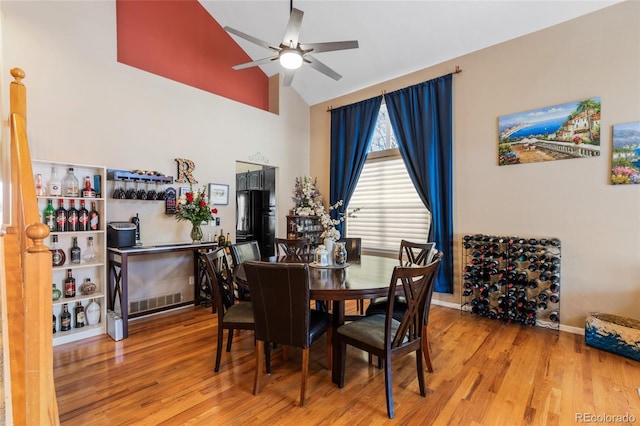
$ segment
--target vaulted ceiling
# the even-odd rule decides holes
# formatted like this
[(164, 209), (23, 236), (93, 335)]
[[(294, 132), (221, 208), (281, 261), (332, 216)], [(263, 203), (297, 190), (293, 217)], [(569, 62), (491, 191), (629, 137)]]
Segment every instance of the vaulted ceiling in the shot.
[[(349, 40), (359, 40), (359, 49), (320, 53), (313, 55), (318, 59), (344, 77), (336, 81), (307, 66), (298, 69), (291, 86), (308, 104), (312, 105), (494, 45), (543, 29), (620, 2), (622, 0), (548, 0), (527, 1), (523, 0), (497, 1), (476, 0), (366, 1), (299, 0), (293, 2), (292, 6), (304, 12), (299, 42), (306, 43)], [(289, 16), (290, 1), (198, 0), (221, 26), (228, 26), (277, 46), (282, 40)], [(237, 37), (232, 36), (253, 60), (272, 56), (273, 52)], [(274, 62), (259, 66), (269, 77), (281, 71), (280, 64)]]

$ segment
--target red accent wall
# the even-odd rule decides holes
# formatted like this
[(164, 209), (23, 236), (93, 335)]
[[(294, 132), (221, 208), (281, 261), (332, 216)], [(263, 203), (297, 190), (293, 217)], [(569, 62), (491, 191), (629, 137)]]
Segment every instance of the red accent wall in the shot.
[(167, 1), (148, 1), (116, 0), (117, 33), (117, 58), (119, 62), (231, 99), (265, 110), (269, 110), (269, 88), (268, 77), (257, 67), (235, 71), (230, 67), (252, 60), (222, 28), (208, 12), (195, 0)]

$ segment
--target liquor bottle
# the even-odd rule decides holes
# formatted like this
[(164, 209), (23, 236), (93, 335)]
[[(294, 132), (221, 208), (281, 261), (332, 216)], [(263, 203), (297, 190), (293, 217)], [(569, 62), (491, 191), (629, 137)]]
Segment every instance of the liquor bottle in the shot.
[(94, 188), (96, 195), (94, 195), (98, 198), (100, 198), (102, 196), (101, 189), (101, 176), (99, 175), (94, 175), (93, 180), (94, 178)]
[(52, 283), (52, 300), (55, 301), (59, 300), (62, 295), (62, 293), (57, 287), (55, 283)]
[(52, 255), (52, 266), (54, 267), (64, 265), (66, 258), (65, 252), (59, 248), (58, 243), (58, 235), (52, 235), (51, 239), (52, 243), (51, 244), (50, 251)]
[(85, 309), (80, 301), (77, 301), (74, 309), (75, 319), (75, 328), (81, 328), (85, 326)]
[(225, 245), (226, 247), (230, 247), (231, 246), (231, 242), (230, 233), (227, 233), (226, 236)]
[(68, 306), (65, 302), (62, 307), (63, 311), (60, 316), (60, 331), (67, 331), (71, 329), (71, 315), (69, 311), (68, 310)]
[(84, 198), (95, 198), (96, 194), (95, 190), (91, 187), (91, 180), (90, 176), (85, 176), (84, 186), (81, 195)]
[(77, 179), (74, 174), (74, 169), (71, 167), (69, 167), (67, 173), (62, 182), (62, 195), (68, 197), (79, 197), (80, 193), (79, 192), (79, 183)]
[(85, 314), (87, 325), (96, 325), (100, 323), (101, 308), (99, 304), (94, 300), (96, 299), (91, 299), (85, 310)]
[(56, 332), (57, 327), (57, 323), (55, 314), (53, 314), (53, 334), (57, 333)]
[(79, 264), (81, 261), (81, 250), (79, 246), (78, 245), (77, 237), (73, 237), (72, 240), (72, 246), (70, 249), (70, 263), (75, 264)]
[(226, 240), (224, 236), (223, 230), (221, 228), (220, 233), (220, 234), (218, 238), (218, 247), (224, 247), (225, 245)]
[(89, 212), (86, 207), (85, 204), (85, 200), (80, 200), (80, 207), (78, 215), (78, 231), (88, 231), (90, 230), (89, 221)]
[(59, 198), (58, 203), (58, 208), (56, 211), (56, 226), (57, 232), (62, 232), (67, 231), (68, 227), (67, 226), (67, 219), (68, 221), (67, 211), (64, 207), (64, 200)]
[(67, 276), (64, 282), (65, 294), (65, 298), (71, 298), (75, 297), (76, 291), (76, 281), (74, 277), (72, 275), (72, 271), (71, 269), (67, 269)]
[(71, 199), (70, 202), (70, 207), (67, 212), (67, 231), (73, 232), (77, 232), (79, 229), (79, 211), (75, 207), (75, 200)]
[(91, 208), (91, 210), (89, 214), (89, 226), (91, 230), (98, 230), (99, 228), (99, 214), (96, 208), (96, 203), (92, 201)]
[(43, 216), (43, 221), (48, 227), (51, 232), (56, 232), (57, 228), (56, 219), (56, 211), (53, 205), (53, 200), (48, 198), (46, 208), (44, 209)]
[(42, 174), (38, 173), (36, 176), (35, 188), (36, 192), (36, 196), (44, 196), (46, 195), (46, 191), (44, 186), (42, 182)]
[(49, 196), (61, 196), (62, 194), (61, 186), (61, 182), (58, 176), (56, 167), (52, 167), (51, 177), (48, 183), (48, 191), (47, 191)]
[(94, 247), (94, 241), (92, 236), (89, 236), (87, 240), (87, 247), (85, 251), (85, 253), (83, 257), (85, 261), (90, 262), (92, 262), (96, 260), (97, 256), (97, 254)]

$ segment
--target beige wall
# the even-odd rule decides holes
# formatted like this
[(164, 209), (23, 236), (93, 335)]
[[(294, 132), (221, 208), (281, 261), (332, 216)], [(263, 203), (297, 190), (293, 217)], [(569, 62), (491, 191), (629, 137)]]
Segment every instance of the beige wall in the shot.
[[(638, 303), (640, 299), (640, 186), (612, 186), (608, 184), (611, 149), (611, 125), (640, 120), (640, 1), (628, 1), (539, 32), (492, 47), (311, 107), (311, 175), (317, 176), (322, 194), (329, 194), (329, 161), (330, 115), (326, 108), (345, 105), (450, 73), (458, 64), (464, 72), (454, 76), (454, 259), (455, 295), (435, 294), (443, 302), (460, 303), (460, 238), (467, 233), (557, 237), (562, 240), (562, 262), (561, 321), (563, 328), (578, 331), (583, 328), (586, 315), (593, 310), (640, 318)], [(602, 98), (602, 133), (600, 157), (501, 167), (497, 166), (497, 124), (499, 116), (597, 96)]]

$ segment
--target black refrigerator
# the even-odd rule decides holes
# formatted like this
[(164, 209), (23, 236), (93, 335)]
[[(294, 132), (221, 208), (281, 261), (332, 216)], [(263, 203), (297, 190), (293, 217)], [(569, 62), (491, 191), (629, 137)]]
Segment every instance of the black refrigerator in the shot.
[(256, 240), (259, 245), (262, 256), (270, 256), (274, 255), (275, 220), (275, 207), (270, 206), (270, 195), (269, 191), (255, 190), (244, 190), (236, 192), (236, 243)]

